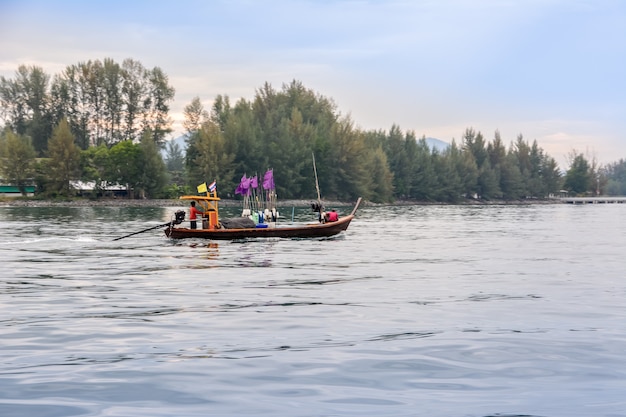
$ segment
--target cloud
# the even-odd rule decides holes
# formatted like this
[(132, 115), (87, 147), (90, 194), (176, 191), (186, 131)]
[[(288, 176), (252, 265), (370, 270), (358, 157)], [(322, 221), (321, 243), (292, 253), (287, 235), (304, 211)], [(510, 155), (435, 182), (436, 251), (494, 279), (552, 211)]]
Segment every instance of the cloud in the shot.
[(112, 58), (118, 62), (131, 57), (149, 68), (157, 66), (164, 70), (177, 92), (171, 115), (179, 122), (183, 107), (196, 95), (208, 104), (217, 94), (228, 95), (233, 103), (240, 98), (252, 99), (257, 89), (267, 82), (278, 88), (294, 79), (335, 101), (341, 114), (350, 114), (356, 125), (369, 129), (389, 129), (394, 122), (403, 129), (449, 141), (460, 136), (470, 125), (490, 138), (496, 129), (513, 138), (522, 132), (527, 139), (535, 139), (551, 153), (565, 154), (572, 145), (579, 147), (585, 141), (611, 160), (626, 154), (626, 142), (621, 135), (626, 129), (626, 76), (626, 6), (622, 2), (577, 0), (530, 0), (519, 2), (495, 0), (387, 1), (346, 0), (213, 1), (185, 0), (175, 3), (163, 1), (121, 1), (99, 2), (6, 0), (0, 4), (0, 75), (12, 77), (19, 64), (39, 65), (52, 75), (73, 64), (91, 59)]

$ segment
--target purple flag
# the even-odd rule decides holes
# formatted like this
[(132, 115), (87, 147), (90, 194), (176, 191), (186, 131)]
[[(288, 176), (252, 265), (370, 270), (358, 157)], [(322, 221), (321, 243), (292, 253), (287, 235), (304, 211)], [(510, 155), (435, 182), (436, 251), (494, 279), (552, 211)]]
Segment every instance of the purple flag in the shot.
[(242, 184), (243, 194), (249, 196), (251, 195), (251, 187), (250, 187), (252, 179), (250, 178), (246, 178), (242, 180)]
[(240, 182), (235, 191), (235, 195), (236, 194), (244, 195), (245, 194), (247, 190), (247, 185), (246, 187), (247, 181), (247, 179), (245, 174), (244, 174), (241, 179)]
[(274, 190), (275, 188), (274, 180), (273, 175), (273, 170), (269, 170), (265, 173), (263, 183), (263, 188), (267, 190)]
[(251, 179), (250, 184), (250, 188), (256, 189), (258, 186), (258, 181), (257, 176), (255, 176)]

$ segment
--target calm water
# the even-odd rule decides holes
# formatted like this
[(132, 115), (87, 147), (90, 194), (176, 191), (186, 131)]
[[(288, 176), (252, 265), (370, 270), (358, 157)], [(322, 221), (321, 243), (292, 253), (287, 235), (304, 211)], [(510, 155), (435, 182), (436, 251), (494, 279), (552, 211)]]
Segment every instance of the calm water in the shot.
[(362, 208), (346, 234), (328, 240), (283, 240), (211, 243), (199, 240), (169, 241), (159, 229), (113, 242), (113, 238), (168, 221), (175, 208), (42, 208), (0, 207), (0, 416), (512, 416), (626, 416), (626, 205), (542, 205), (474, 207), (425, 206)]

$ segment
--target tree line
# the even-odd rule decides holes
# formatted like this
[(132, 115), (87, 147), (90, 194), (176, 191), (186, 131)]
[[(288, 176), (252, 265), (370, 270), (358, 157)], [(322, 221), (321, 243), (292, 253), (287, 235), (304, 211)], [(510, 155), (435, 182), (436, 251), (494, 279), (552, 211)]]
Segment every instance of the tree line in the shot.
[[(35, 180), (38, 192), (45, 196), (72, 195), (70, 180), (93, 181), (97, 184), (125, 184), (133, 197), (168, 198), (195, 191), (196, 184), (216, 180), (221, 197), (232, 196), (241, 176), (261, 174), (270, 168), (274, 170), (278, 196), (287, 200), (316, 197), (312, 160), (315, 154), (321, 192), (328, 199), (353, 200), (360, 196), (375, 202), (390, 202), (397, 199), (440, 202), (456, 202), (468, 197), (486, 200), (544, 198), (564, 188), (575, 194), (603, 192), (623, 194), (626, 190), (625, 161), (601, 167), (586, 155), (572, 150), (569, 169), (563, 174), (555, 161), (534, 140), (531, 144), (520, 135), (507, 146), (497, 130), (489, 141), (479, 132), (467, 127), (459, 141), (440, 151), (429, 146), (425, 138), (393, 125), (389, 131), (359, 129), (349, 117), (341, 115), (333, 101), (307, 88), (299, 81), (292, 81), (278, 90), (267, 83), (257, 90), (252, 100), (241, 99), (232, 105), (227, 95), (218, 95), (207, 110), (197, 96), (185, 108), (186, 149), (164, 138), (170, 133), (169, 104), (175, 94), (166, 76), (158, 67), (148, 71), (139, 62), (128, 59), (120, 65), (109, 59), (69, 65), (61, 74), (49, 78), (40, 67), (19, 66), (15, 79), (0, 78), (0, 112), (4, 125), (0, 139), (1, 175), (19, 186)], [(161, 148), (166, 150), (165, 160), (161, 159)]]
[(167, 75), (159, 68), (147, 69), (139, 62), (131, 59), (124, 60), (121, 65), (106, 57), (103, 61), (89, 61), (67, 66), (60, 74), (52, 77), (37, 66), (19, 66), (14, 79), (0, 78), (0, 115), (15, 134), (29, 136), (38, 156), (44, 156), (54, 128), (62, 119), (66, 119), (78, 145), (82, 150), (103, 144), (110, 146), (125, 140), (139, 141), (146, 131), (150, 131), (155, 143), (162, 144), (171, 130), (171, 121), (169, 117), (169, 103), (173, 100), (175, 91), (169, 84)]

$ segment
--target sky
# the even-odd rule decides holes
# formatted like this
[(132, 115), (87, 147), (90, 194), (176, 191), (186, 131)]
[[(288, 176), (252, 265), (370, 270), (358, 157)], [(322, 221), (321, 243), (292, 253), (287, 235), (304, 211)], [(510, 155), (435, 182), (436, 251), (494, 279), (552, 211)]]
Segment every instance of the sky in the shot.
[(64, 0), (0, 0), (0, 76), (13, 79), (19, 65), (36, 65), (52, 76), (79, 62), (111, 58), (121, 64), (126, 57), (139, 61), (147, 68), (161, 67), (177, 92), (169, 114), (174, 121), (172, 138), (182, 133), (183, 108), (197, 95), (208, 110), (217, 95), (229, 95), (232, 105), (241, 98), (250, 100), (266, 82), (277, 90), (295, 80), (319, 94), (333, 100), (340, 115), (349, 117), (357, 128), (389, 131), (394, 124), (405, 132), (459, 143), (467, 127), (482, 133), (486, 140), (492, 140), (497, 129), (507, 147), (520, 134), (529, 142), (535, 141), (566, 170), (571, 152), (582, 153), (604, 165), (626, 157), (626, 1), (616, 0), (269, 0), (179, 0), (175, 1), (143, 0), (76, 1)]

